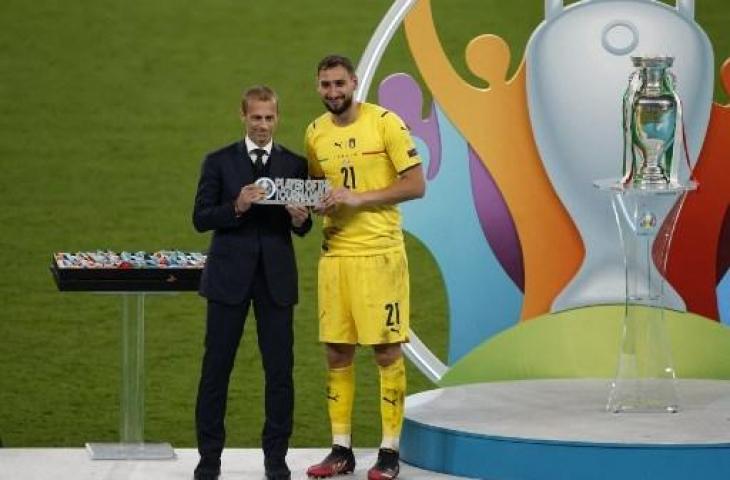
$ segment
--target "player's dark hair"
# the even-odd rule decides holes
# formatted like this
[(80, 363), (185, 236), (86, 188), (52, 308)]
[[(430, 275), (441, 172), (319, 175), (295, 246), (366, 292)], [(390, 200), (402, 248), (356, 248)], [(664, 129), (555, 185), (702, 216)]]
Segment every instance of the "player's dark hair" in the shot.
[(355, 75), (355, 69), (351, 60), (347, 57), (341, 55), (333, 54), (325, 57), (320, 61), (317, 67), (317, 74), (324, 70), (328, 70), (340, 66), (345, 68), (350, 75)]

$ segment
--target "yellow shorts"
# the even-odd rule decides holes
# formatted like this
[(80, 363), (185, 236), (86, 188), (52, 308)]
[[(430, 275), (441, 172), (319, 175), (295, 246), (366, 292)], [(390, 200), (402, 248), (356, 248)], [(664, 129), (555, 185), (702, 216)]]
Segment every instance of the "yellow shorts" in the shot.
[(319, 338), (321, 342), (369, 345), (406, 342), (409, 325), (409, 280), (407, 260), (404, 250), (390, 253), (368, 256), (324, 256), (320, 257), (318, 274)]

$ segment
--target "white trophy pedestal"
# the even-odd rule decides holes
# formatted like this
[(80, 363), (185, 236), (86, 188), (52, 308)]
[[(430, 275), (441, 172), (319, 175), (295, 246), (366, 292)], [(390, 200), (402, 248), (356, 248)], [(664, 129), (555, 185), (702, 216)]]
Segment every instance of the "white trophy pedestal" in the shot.
[(672, 358), (671, 345), (664, 318), (665, 300), (665, 281), (656, 264), (663, 270), (666, 264), (674, 226), (686, 193), (697, 186), (693, 181), (685, 184), (635, 185), (621, 183), (617, 178), (593, 182), (597, 188), (612, 193), (612, 204), (623, 247), (626, 285), (625, 309), (616, 376), (612, 383), (606, 409), (611, 412), (678, 412), (680, 405), (676, 388), (676, 375)]
[(120, 441), (116, 443), (107, 443), (87, 442), (85, 446), (92, 460), (145, 460), (170, 459), (175, 457), (175, 452), (170, 443), (144, 443), (144, 296), (154, 293), (170, 294), (170, 292), (107, 292), (120, 295), (122, 299), (121, 338), (121, 381), (120, 404)]

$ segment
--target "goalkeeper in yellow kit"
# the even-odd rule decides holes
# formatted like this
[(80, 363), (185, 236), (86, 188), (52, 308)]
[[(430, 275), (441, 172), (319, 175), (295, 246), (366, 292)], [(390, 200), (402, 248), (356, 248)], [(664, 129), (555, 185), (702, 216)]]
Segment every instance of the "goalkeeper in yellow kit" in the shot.
[(318, 289), (320, 340), (325, 343), (328, 362), (327, 395), (333, 438), (332, 451), (322, 462), (309, 468), (307, 475), (320, 478), (353, 472), (355, 464), (351, 443), (351, 418), (355, 381), (353, 359), (357, 344), (372, 346), (380, 373), (381, 409), (383, 439), (376, 464), (367, 472), (370, 480), (397, 478), (399, 467), (398, 450), (406, 386), (405, 369), (401, 346), (407, 339), (409, 323), (409, 277), (398, 203), (424, 196), (425, 182), (420, 160), (407, 127), (396, 114), (373, 104), (352, 101), (358, 81), (351, 61), (345, 57), (334, 55), (323, 58), (317, 69), (317, 89), (328, 112), (315, 119), (307, 128), (305, 141), (311, 177), (327, 179), (333, 187), (318, 209), (324, 216), (322, 255), (319, 262)]

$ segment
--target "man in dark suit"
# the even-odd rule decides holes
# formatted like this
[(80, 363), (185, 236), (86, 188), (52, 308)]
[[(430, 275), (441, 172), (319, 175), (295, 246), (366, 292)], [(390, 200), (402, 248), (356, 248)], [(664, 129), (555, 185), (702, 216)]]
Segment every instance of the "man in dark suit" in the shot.
[(253, 303), (260, 351), (265, 372), (265, 420), (262, 435), (266, 478), (276, 480), (288, 480), (290, 473), (285, 458), (292, 429), (293, 403), (292, 369), (293, 365), (293, 307), (298, 299), (297, 272), (291, 234), (304, 235), (312, 226), (307, 207), (255, 204), (264, 197), (264, 190), (255, 184), (257, 178), (307, 178), (306, 160), (272, 141), (278, 120), (278, 101), (275, 93), (266, 86), (255, 86), (246, 91), (242, 97), (241, 114), (246, 133), (244, 139), (207, 155), (203, 163), (193, 213), (193, 224), (199, 232), (214, 231), (201, 281), (200, 294), (207, 298), (207, 319), (204, 354), (196, 408), (196, 428), (200, 461), (194, 472), (195, 480), (214, 480), (220, 475), (220, 459), (225, 439), (224, 421), (229, 380), (249, 307)]

